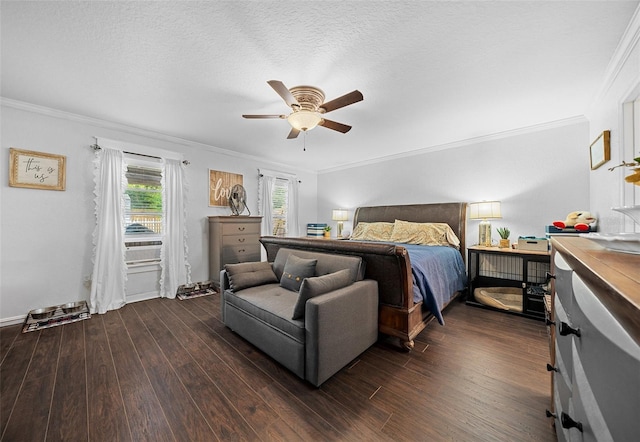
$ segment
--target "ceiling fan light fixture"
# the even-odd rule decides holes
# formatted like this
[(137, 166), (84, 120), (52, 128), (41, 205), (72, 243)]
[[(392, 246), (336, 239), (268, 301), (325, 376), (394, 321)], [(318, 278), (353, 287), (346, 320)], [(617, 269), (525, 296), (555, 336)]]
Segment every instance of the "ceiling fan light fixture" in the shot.
[(310, 130), (314, 128), (322, 121), (322, 115), (318, 112), (305, 110), (301, 110), (296, 112), (291, 113), (287, 118), (290, 125), (294, 128), (301, 131), (306, 131)]

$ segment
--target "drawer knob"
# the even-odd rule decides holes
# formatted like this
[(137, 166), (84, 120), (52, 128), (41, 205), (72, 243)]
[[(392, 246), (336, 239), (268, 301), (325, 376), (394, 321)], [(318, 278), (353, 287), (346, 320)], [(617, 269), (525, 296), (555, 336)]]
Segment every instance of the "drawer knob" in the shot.
[(241, 243), (245, 242), (245, 238), (240, 238), (237, 240)]
[(581, 423), (576, 421), (569, 416), (569, 415), (562, 411), (561, 416), (561, 424), (563, 428), (568, 429), (572, 428), (576, 428), (581, 432), (583, 432), (583, 427)]
[(546, 365), (546, 370), (550, 372), (551, 371), (557, 372), (559, 371), (558, 368), (557, 368), (553, 366), (548, 363)]
[(239, 232), (240, 231), (244, 231), (245, 229), (245, 227), (238, 227)]
[(563, 336), (567, 336), (571, 334), (573, 334), (579, 337), (581, 336), (580, 330), (579, 329), (575, 329), (570, 326), (566, 323), (561, 321), (559, 329), (559, 334)]
[(554, 419), (557, 418), (557, 415), (553, 413), (547, 409), (545, 411), (546, 417), (553, 417)]

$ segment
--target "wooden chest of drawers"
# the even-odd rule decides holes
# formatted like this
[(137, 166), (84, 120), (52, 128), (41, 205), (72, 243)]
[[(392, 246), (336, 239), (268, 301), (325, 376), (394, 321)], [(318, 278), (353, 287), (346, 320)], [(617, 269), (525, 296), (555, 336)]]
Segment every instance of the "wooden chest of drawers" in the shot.
[(237, 216), (208, 216), (209, 226), (209, 261), (210, 279), (219, 286), (220, 272), (226, 264), (253, 261), (260, 261), (261, 257), (259, 239), (260, 235), (261, 217)]
[(554, 254), (553, 260), (555, 279), (554, 288), (552, 333), (553, 338), (550, 370), (553, 375), (552, 415), (557, 419), (556, 432), (559, 441), (617, 441), (636, 440), (640, 431), (640, 421), (638, 413), (640, 409), (640, 353), (639, 324), (640, 279), (638, 275), (640, 256), (609, 251), (584, 238), (553, 238)]

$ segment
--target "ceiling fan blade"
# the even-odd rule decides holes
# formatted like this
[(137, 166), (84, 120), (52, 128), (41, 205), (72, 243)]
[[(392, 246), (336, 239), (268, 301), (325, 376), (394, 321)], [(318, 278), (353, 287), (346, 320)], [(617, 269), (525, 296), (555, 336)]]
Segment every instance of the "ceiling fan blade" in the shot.
[(274, 118), (285, 119), (288, 117), (285, 115), (274, 115), (276, 114), (270, 115), (257, 115), (243, 114), (242, 116), (243, 118), (252, 119), (272, 119)]
[(267, 82), (283, 99), (289, 107), (300, 106), (297, 100), (291, 93), (287, 87), (281, 82), (277, 80), (271, 80)]
[(320, 111), (324, 110), (325, 114), (332, 111), (349, 105), (363, 100), (363, 95), (359, 90), (354, 90), (354, 91), (344, 95), (326, 103), (324, 103), (319, 107)]
[(287, 139), (296, 139), (300, 132), (298, 129), (292, 128), (288, 136), (287, 135)]
[(317, 125), (322, 126), (342, 133), (346, 133), (353, 127), (348, 125), (347, 125), (330, 120), (324, 119), (322, 119), (320, 123)]

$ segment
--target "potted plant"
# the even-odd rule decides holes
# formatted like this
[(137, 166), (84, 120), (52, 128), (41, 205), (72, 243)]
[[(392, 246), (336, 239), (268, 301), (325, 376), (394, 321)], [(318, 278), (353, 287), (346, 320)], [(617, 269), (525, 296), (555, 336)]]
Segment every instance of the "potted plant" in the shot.
[(330, 238), (331, 236), (331, 226), (328, 226), (324, 227), (324, 232), (323, 234), (325, 238)]
[(506, 227), (500, 227), (502, 228), (497, 228), (497, 231), (501, 238), (499, 243), (499, 247), (502, 248), (509, 248), (510, 246), (509, 235), (510, 237), (510, 230)]

